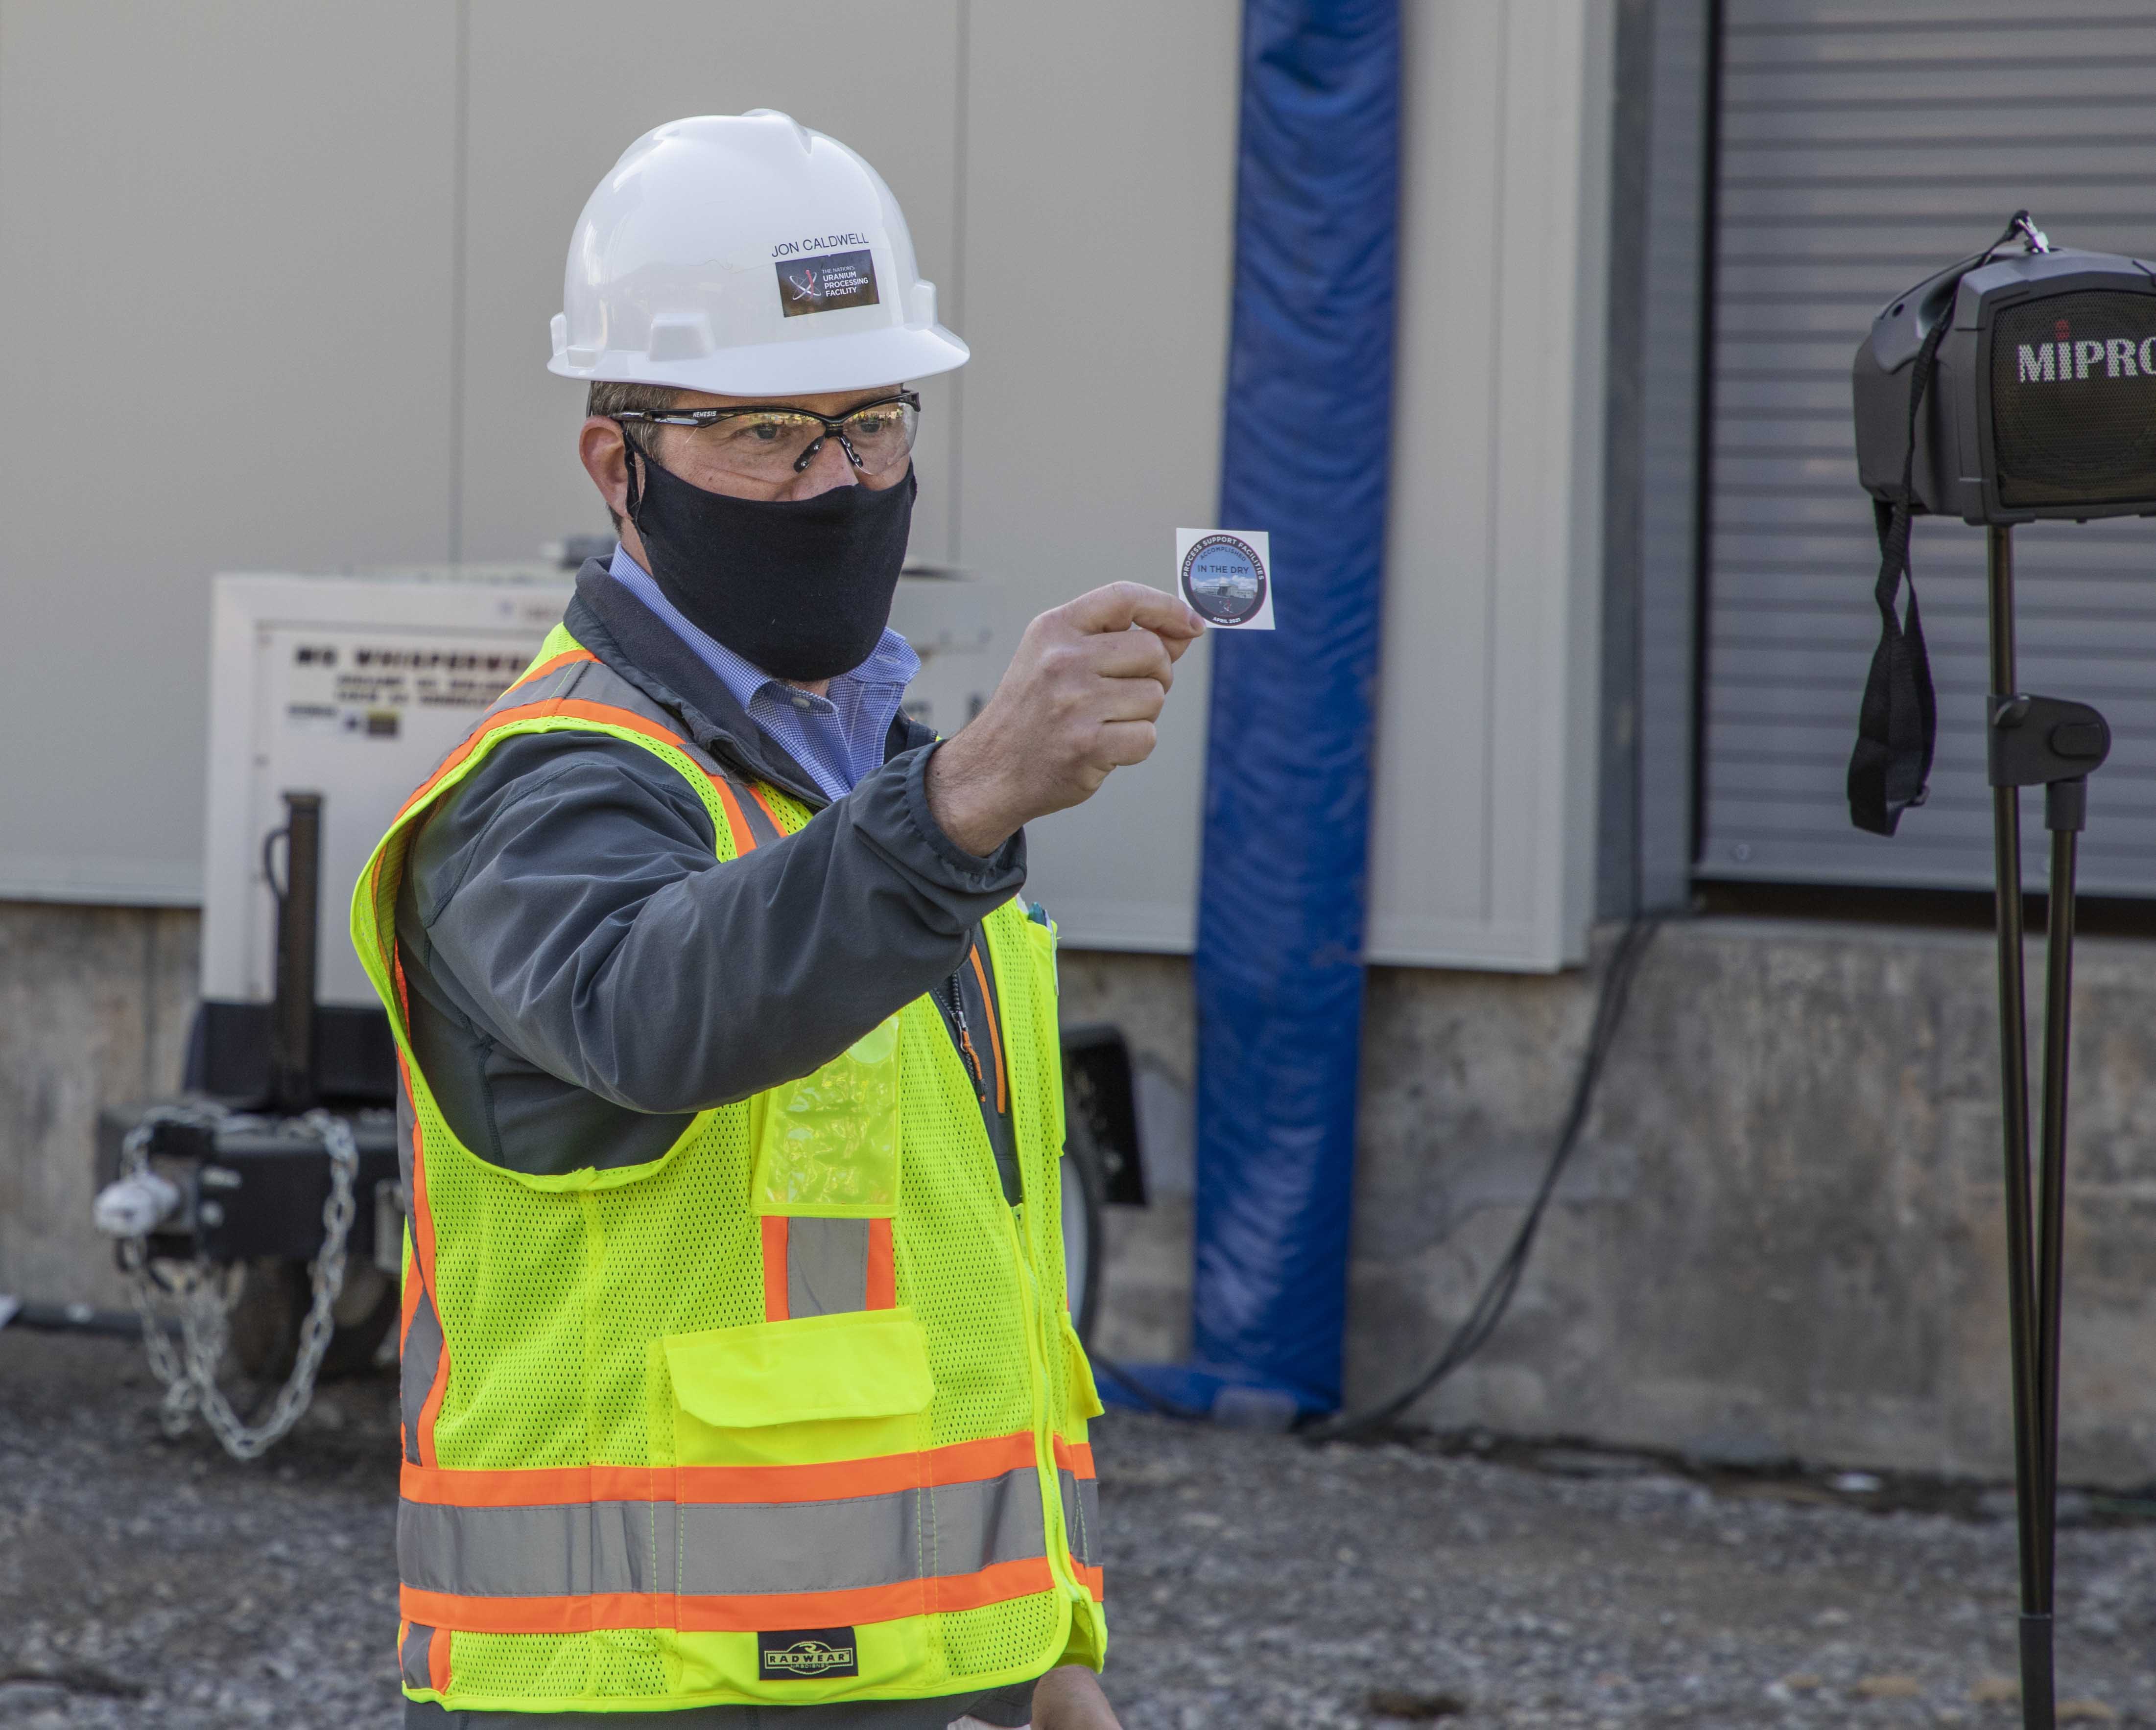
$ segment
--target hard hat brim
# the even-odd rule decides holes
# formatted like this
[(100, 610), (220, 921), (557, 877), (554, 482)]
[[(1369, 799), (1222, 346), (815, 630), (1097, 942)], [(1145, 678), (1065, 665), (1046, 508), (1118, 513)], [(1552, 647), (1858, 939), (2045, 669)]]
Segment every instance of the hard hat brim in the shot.
[(582, 352), (567, 348), (551, 358), (547, 369), (558, 376), (584, 380), (641, 383), (738, 397), (787, 397), (872, 388), (922, 379), (965, 365), (971, 351), (955, 333), (938, 324), (838, 335), (727, 349), (696, 358), (654, 361), (646, 353), (621, 349)]

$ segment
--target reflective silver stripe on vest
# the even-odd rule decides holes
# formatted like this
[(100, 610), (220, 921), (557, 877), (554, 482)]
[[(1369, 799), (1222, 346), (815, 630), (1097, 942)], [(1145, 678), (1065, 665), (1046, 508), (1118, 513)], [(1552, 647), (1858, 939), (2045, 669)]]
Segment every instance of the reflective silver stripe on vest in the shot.
[(405, 1502), (400, 1504), (398, 1543), (400, 1574), (405, 1584), (423, 1589), (480, 1597), (666, 1591), (675, 1552), (674, 1504), (635, 1502), (502, 1508), (461, 1508)]
[[(422, 1282), (419, 1302), (403, 1344), (399, 1364), (400, 1400), (406, 1458), (413, 1464), (422, 1463), (418, 1444), (421, 1413), (437, 1374), (444, 1338), (431, 1295)], [(415, 1259), (408, 1277), (420, 1282), (420, 1270)]]
[[(430, 1291), (426, 1290), (415, 1254), (405, 1276), (422, 1286), (418, 1307), (400, 1348), (399, 1367), (400, 1403), (405, 1459), (414, 1464), (423, 1464), (418, 1447), (418, 1419), (439, 1368), (444, 1338)], [(400, 1079), (396, 1098), (400, 1176), (405, 1197), (417, 1195), (413, 1155), (413, 1110), (408, 1093)]]
[(429, 1664), (430, 1646), (437, 1631), (433, 1628), (417, 1624), (408, 1624), (401, 1649), (402, 1678), (406, 1686), (418, 1690), (432, 1687)]
[(788, 1315), (793, 1318), (865, 1310), (870, 1224), (867, 1221), (796, 1216), (787, 1222), (787, 1279)]
[(1045, 1556), (1046, 1543), (1036, 1476), (1027, 1467), (984, 1482), (828, 1502), (727, 1505), (628, 1502), (508, 1507), (459, 1507), (405, 1501), (399, 1505), (398, 1558), (403, 1583), (416, 1589), (482, 1597), (549, 1597), (585, 1594), (653, 1592), (719, 1596), (850, 1589), (975, 1573), (994, 1564)]
[(1101, 1565), (1095, 1538), (1099, 1521), (1098, 1482), (1091, 1477), (1081, 1477), (1068, 1469), (1058, 1468), (1067, 1542), (1076, 1561), (1089, 1567)]
[(725, 776), (737, 795), (755, 846), (759, 847), (773, 844), (784, 838), (784, 832), (776, 824), (760, 801), (753, 796), (744, 781), (728, 771)]
[(409, 1093), (400, 1076), (396, 1093), (397, 1143), (399, 1175), (406, 1208), (411, 1206), (410, 1198), (416, 1195), (414, 1159), (414, 1113)]
[(1045, 1556), (1047, 1543), (1039, 1477), (1031, 1468), (1022, 1468), (998, 1478), (972, 1484), (942, 1487), (923, 1493), (932, 1509), (935, 1524), (929, 1538), (927, 1572), (936, 1575), (969, 1574), (997, 1564)]
[[(615, 684), (627, 686), (627, 683), (597, 661), (574, 660), (541, 677), (506, 688), (483, 713), (480, 725), (501, 712), (565, 698), (592, 674), (611, 679)], [(613, 702), (611, 690), (576, 692), (580, 699)], [(650, 709), (651, 704), (639, 694), (640, 709)]]

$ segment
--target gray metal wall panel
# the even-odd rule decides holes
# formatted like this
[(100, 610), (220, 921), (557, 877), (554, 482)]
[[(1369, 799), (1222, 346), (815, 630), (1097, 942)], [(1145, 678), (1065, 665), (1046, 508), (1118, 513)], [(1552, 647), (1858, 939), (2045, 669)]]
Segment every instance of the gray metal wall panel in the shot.
[(1708, 0), (1626, 0), (1620, 10), (1612, 224), (1601, 803), (1599, 825), (1597, 916), (1606, 919), (1683, 907), (1690, 895), (1694, 837), (1695, 662), (1698, 583), (1698, 422), (1711, 58)]
[[(2156, 242), (2156, 0), (2072, 0), (2033, 18), (2024, 0), (1727, 1), (1722, 64), (1711, 477), (1705, 810), (1699, 874), (1714, 878), (1982, 888), (1990, 882), (1989, 811), (1980, 729), (1985, 679), (1982, 532), (1957, 523), (1918, 522), (1913, 554), (1940, 701), (1940, 741), (1931, 799), (1890, 842), (1849, 826), (1843, 781), (1878, 620), (1870, 597), (1877, 561), (1869, 502), (1856, 484), (1850, 424), (1848, 366), (1875, 310), (1902, 289), (1991, 239), (2015, 209), (2026, 205), (2057, 243), (2148, 256)], [(2102, 706), (2118, 733), (2113, 756), (2093, 786), (2081, 883), (2098, 893), (2156, 894), (2156, 525), (2133, 520), (2017, 530), (2021, 684)], [(2024, 820), (2032, 883), (2042, 880), (2041, 816)]]
[(1643, 351), (1639, 867), (1641, 905), (1650, 909), (1681, 907), (1688, 895), (1694, 822), (1695, 694), (1700, 361), (1711, 40), (1707, 0), (1657, 0), (1655, 26), (1654, 93), (1646, 187), (1647, 248)]
[(1639, 736), (1643, 479), (1642, 443), (1648, 158), (1654, 104), (1653, 54), (1656, 0), (1620, 0), (1617, 8), (1612, 121), (1607, 361), (1599, 770), (1594, 913), (1598, 920), (1626, 917), (1640, 906)]
[(0, 763), (0, 895), (172, 904), (200, 898), (205, 703), (202, 688), (211, 573), (240, 557), (260, 566), (418, 563), (441, 559), (449, 541), (449, 157), (454, 110), (453, 13), (432, 0), (339, 7), (240, 0), (210, 7), (44, 2), (0, 7), (0, 389), (11, 410), (0, 428), (0, 600), (7, 617), (5, 750)]

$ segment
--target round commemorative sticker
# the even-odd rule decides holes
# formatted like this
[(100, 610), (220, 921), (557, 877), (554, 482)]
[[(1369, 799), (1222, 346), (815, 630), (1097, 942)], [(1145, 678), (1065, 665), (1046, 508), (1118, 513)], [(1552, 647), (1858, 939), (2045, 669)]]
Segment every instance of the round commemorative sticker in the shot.
[(1180, 564), (1179, 580), (1183, 597), (1208, 622), (1226, 626), (1240, 625), (1255, 617), (1265, 606), (1268, 581), (1262, 558), (1250, 545), (1234, 535), (1215, 533), (1204, 535), (1191, 545)]

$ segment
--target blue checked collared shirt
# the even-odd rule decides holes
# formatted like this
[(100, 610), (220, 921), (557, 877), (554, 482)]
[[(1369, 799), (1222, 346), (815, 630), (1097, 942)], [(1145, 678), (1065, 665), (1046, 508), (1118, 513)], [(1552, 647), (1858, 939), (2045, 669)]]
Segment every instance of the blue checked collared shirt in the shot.
[(711, 669), (754, 720), (806, 770), (827, 797), (836, 801), (883, 762), (887, 734), (910, 682), (920, 669), (919, 658), (899, 633), (887, 627), (867, 659), (851, 672), (831, 678), (827, 698), (801, 691), (758, 668), (696, 627), (667, 599), (649, 574), (618, 544), (608, 575), (628, 589)]

